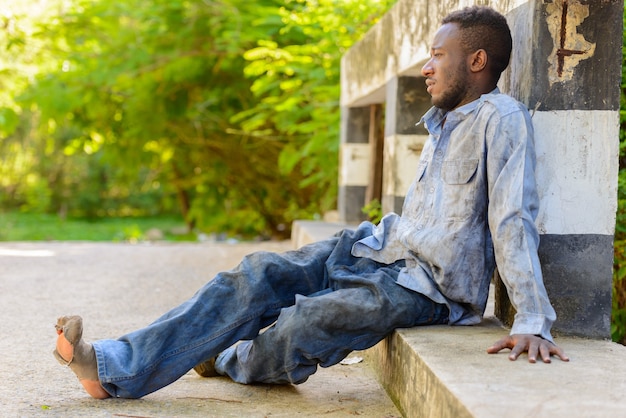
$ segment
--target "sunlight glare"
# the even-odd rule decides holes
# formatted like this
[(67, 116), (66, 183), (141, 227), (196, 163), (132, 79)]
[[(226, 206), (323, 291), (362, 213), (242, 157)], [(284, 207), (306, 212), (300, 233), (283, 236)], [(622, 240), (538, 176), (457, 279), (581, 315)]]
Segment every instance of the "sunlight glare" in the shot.
[(54, 251), (46, 250), (22, 250), (12, 249), (0, 248), (0, 256), (4, 256), (27, 257), (50, 257), (55, 255)]

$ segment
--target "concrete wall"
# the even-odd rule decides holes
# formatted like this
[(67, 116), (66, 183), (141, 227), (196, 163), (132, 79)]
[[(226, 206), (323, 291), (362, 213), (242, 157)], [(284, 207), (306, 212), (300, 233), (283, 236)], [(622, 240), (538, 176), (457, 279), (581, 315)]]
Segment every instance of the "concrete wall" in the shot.
[[(430, 42), (442, 17), (452, 10), (477, 3), (490, 5), (507, 16), (513, 32), (514, 49), (511, 64), (500, 83), (501, 89), (528, 105), (535, 125), (538, 160), (537, 176), (542, 207), (537, 222), (541, 237), (540, 254), (547, 288), (558, 316), (555, 330), (578, 335), (603, 338), (609, 336), (614, 227), (615, 223), (619, 142), (619, 87), (621, 75), (621, 57), (623, 0), (456, 1), (400, 0), (363, 39), (346, 53), (342, 61), (342, 129), (340, 193), (339, 213), (343, 221), (353, 222), (363, 218), (360, 212), (371, 176), (367, 169), (373, 156), (364, 133), (369, 129), (368, 109), (371, 104), (385, 104), (385, 132), (381, 198), (384, 211), (400, 211), (405, 192), (412, 179), (426, 133), (413, 126), (430, 105), (419, 70), (429, 57)], [(511, 321), (511, 310), (501, 285), (497, 292), (496, 310), (502, 320)]]

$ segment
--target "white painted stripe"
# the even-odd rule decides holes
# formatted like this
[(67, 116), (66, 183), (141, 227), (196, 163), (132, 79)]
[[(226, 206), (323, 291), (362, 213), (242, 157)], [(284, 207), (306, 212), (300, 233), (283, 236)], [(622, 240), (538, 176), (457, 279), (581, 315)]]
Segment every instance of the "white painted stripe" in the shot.
[(568, 110), (536, 112), (533, 116), (537, 157), (537, 179), (541, 205), (537, 223), (541, 234), (601, 234), (612, 235), (614, 232), (617, 203), (617, 189), (619, 142), (619, 113), (615, 111)]
[(428, 135), (390, 135), (385, 138), (383, 169), (383, 195), (388, 196), (405, 196), (414, 178), (423, 146), (428, 139)]
[(367, 143), (343, 143), (340, 145), (339, 160), (339, 186), (367, 186), (369, 181), (370, 159), (370, 145)]
[[(542, 234), (595, 234), (610, 235), (614, 233), (616, 208), (619, 143), (619, 114), (615, 111), (584, 111), (570, 110), (537, 112), (533, 116), (537, 157), (537, 181), (541, 204), (537, 224)], [(383, 196), (404, 196), (414, 178), (421, 147), (428, 137), (423, 135), (393, 135), (385, 137), (383, 187)]]

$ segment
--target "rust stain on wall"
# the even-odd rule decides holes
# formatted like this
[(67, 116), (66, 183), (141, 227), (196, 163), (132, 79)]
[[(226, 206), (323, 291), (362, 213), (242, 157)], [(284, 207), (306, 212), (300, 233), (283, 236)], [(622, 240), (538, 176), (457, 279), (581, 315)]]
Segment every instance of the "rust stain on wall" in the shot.
[(596, 44), (587, 42), (582, 35), (576, 30), (589, 15), (589, 6), (581, 4), (580, 0), (555, 0), (546, 6), (548, 28), (554, 41), (554, 47), (548, 59), (550, 65), (548, 76), (550, 85), (559, 82), (570, 81), (573, 77), (574, 69), (582, 60), (587, 59), (594, 55)]

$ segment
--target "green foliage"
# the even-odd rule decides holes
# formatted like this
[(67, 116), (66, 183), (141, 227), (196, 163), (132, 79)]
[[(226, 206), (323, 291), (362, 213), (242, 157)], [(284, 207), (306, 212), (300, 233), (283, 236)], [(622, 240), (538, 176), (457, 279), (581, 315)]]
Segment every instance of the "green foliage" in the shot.
[(150, 231), (157, 229), (161, 232), (163, 240), (174, 241), (196, 241), (196, 235), (187, 233), (184, 223), (179, 218), (169, 217), (155, 217), (145, 218), (133, 217), (113, 218), (109, 217), (97, 220), (78, 219), (69, 217), (64, 219), (56, 215), (12, 212), (10, 213), (0, 213), (0, 241), (37, 241), (41, 240), (88, 241), (108, 241), (119, 242), (126, 241), (133, 242), (142, 241), (150, 238)]
[(611, 332), (613, 341), (626, 345), (626, 270), (626, 265), (623, 263), (626, 258), (626, 254), (623, 253), (626, 246), (626, 242), (622, 240), (615, 245), (616, 251), (616, 262), (614, 274), (613, 298), (612, 305), (612, 313)]
[(377, 224), (381, 221), (383, 215), (381, 202), (377, 199), (374, 199), (363, 207), (362, 211), (367, 217), (370, 222)]
[(251, 89), (258, 100), (255, 106), (236, 115), (232, 121), (241, 123), (242, 128), (251, 135), (258, 136), (288, 138), (288, 144), (282, 148), (278, 162), (279, 171), (286, 175), (300, 174), (299, 186), (305, 189), (323, 211), (335, 207), (340, 118), (339, 98), (340, 94), (340, 61), (343, 54), (392, 5), (393, 1), (364, 2), (355, 0), (338, 2), (330, 0), (305, 1), (307, 0), (290, 1), (278, 10), (282, 25), (273, 39), (259, 39), (256, 47), (248, 50), (244, 56), (249, 62), (245, 69), (245, 74), (254, 80)]
[[(612, 320), (611, 327), (612, 339), (626, 345), (626, 32), (623, 33), (623, 51), (620, 114), (620, 166), (618, 182), (618, 205), (614, 249), (615, 260), (614, 262), (613, 279)], [(626, 10), (624, 16), (624, 21), (626, 24)]]
[(0, 33), (0, 42), (7, 47), (0, 51), (0, 175), (0, 207), (93, 218), (105, 216), (180, 214), (190, 227), (207, 232), (229, 232), (249, 235), (286, 236), (293, 218), (310, 218), (335, 206), (339, 117), (339, 65), (341, 54), (365, 32), (393, 1), (263, 0), (252, 2), (241, 0), (129, 0), (123, 1), (83, 0), (38, 2), (25, 0), (11, 5), (3, 23), (8, 30)]

